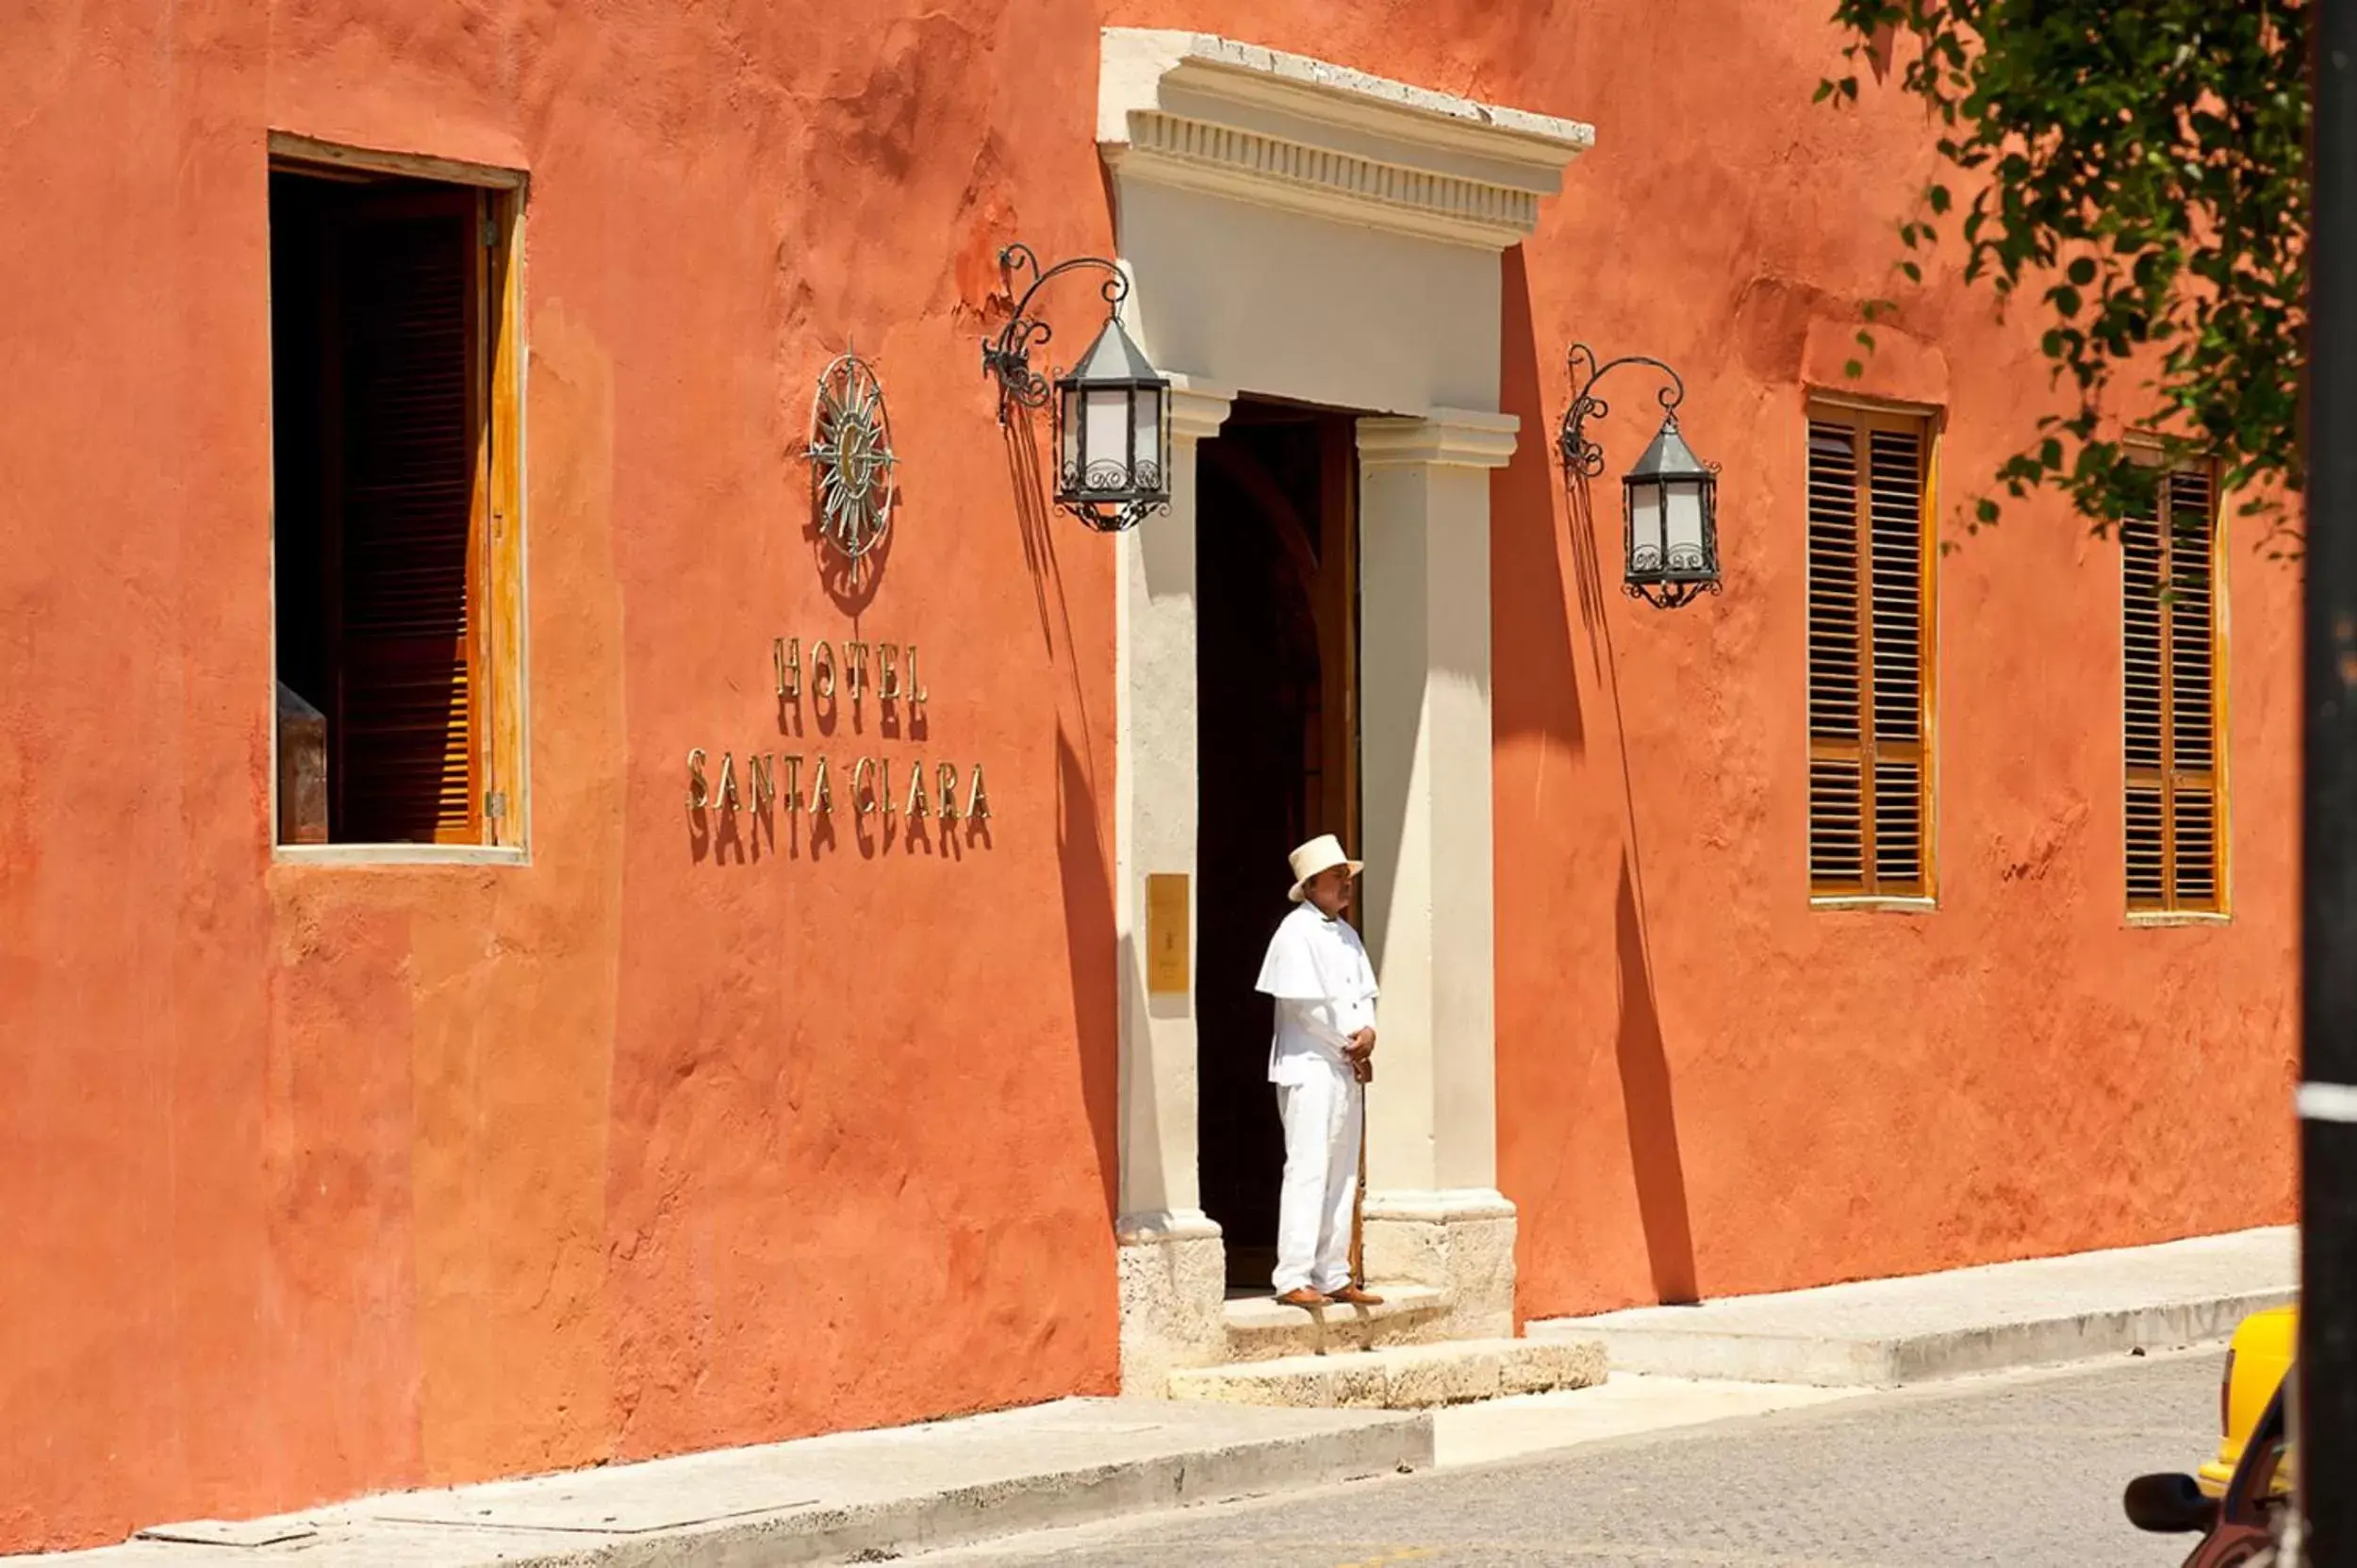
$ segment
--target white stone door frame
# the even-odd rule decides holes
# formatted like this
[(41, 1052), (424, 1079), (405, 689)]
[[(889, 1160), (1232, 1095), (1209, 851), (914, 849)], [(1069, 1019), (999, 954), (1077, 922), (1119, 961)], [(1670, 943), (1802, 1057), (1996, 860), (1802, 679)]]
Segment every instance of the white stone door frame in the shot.
[(1593, 140), (1587, 126), (1421, 90), (1325, 63), (1194, 33), (1110, 28), (1103, 33), (1097, 140), (1114, 178), (1120, 257), (1133, 283), (1128, 318), (1143, 347), (1174, 378), (1172, 508), (1117, 543), (1118, 756), (1116, 909), (1120, 946), (1120, 1267), (1124, 1386), (1154, 1393), (1168, 1369), (1225, 1359), (1224, 1260), (1219, 1230), (1200, 1210), (1194, 998), (1147, 992), (1144, 928), (1146, 876), (1197, 871), (1196, 450), (1244, 391), (1370, 411), (1360, 420), (1360, 727), (1365, 931), (1381, 983), (1382, 1078), (1369, 1103), (1369, 1273), (1450, 1291), (1452, 1334), (1511, 1331), (1514, 1216), (1495, 1177), (1489, 550), (1490, 474), (1514, 453), (1518, 420), (1497, 411), (1502, 249), (1524, 239), (1567, 164)]

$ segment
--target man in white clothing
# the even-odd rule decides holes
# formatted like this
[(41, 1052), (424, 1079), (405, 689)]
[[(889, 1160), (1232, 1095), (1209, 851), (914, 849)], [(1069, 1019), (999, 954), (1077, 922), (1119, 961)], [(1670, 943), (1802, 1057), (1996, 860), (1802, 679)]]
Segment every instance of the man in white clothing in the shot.
[(1376, 1305), (1381, 1301), (1350, 1279), (1348, 1258), (1365, 1095), (1375, 1043), (1376, 978), (1359, 934), (1341, 917), (1362, 863), (1347, 859), (1333, 834), (1306, 843), (1290, 856), (1294, 881), (1290, 896), (1296, 905), (1271, 939), (1257, 988), (1275, 999), (1275, 1026), (1268, 1077), (1277, 1089), (1286, 1145), (1274, 1284), (1280, 1303), (1307, 1307), (1328, 1304)]

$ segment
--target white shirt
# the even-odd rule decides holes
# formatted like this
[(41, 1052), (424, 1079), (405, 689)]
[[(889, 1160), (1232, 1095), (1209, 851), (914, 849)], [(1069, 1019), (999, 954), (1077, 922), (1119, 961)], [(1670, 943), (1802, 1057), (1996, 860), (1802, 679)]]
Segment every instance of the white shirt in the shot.
[(1300, 1083), (1313, 1071), (1350, 1071), (1343, 1048), (1353, 1033), (1375, 1025), (1376, 977), (1359, 934), (1344, 920), (1327, 916), (1306, 901), (1287, 916), (1271, 940), (1256, 989), (1276, 999), (1276, 1023), (1267, 1077), (1276, 1084)]

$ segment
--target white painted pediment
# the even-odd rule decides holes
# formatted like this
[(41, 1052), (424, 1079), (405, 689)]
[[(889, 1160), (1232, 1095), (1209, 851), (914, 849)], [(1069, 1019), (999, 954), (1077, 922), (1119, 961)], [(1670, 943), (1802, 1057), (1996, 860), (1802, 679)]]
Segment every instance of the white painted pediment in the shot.
[(1125, 180), (1176, 187), (1422, 238), (1501, 250), (1533, 231), (1540, 198), (1558, 192), (1564, 167), (1594, 142), (1591, 125), (1475, 101), (1295, 55), (1187, 31), (1110, 28), (1103, 32), (1097, 134), (1102, 155)]

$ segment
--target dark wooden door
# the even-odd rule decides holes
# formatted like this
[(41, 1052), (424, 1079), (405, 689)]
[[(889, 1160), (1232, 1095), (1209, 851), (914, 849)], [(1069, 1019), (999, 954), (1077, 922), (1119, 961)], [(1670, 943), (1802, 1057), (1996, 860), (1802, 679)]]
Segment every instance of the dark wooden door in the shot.
[(1266, 1070), (1272, 1005), (1253, 988), (1270, 933), (1288, 912), (1286, 854), (1308, 837), (1332, 831), (1355, 850), (1358, 839), (1356, 455), (1352, 417), (1310, 409), (1242, 403), (1222, 436), (1198, 446), (1199, 932), (1197, 979), (1199, 1165), (1205, 1209), (1225, 1230), (1231, 1281), (1242, 1289), (1265, 1287), (1272, 1263), (1283, 1142)]

